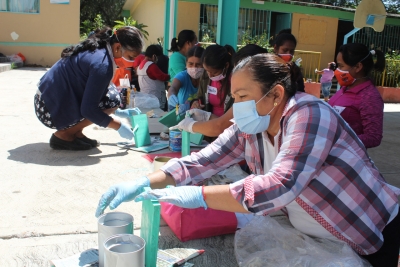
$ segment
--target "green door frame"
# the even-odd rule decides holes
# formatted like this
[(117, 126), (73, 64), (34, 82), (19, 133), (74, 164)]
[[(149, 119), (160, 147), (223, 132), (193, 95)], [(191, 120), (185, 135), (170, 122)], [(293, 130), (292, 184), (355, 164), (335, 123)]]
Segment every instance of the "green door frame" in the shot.
[(165, 10), (164, 31), (163, 52), (166, 55), (168, 55), (168, 51), (171, 41), (176, 35), (176, 24), (177, 22), (176, 17), (178, 5), (178, 0), (165, 0)]
[(217, 31), (216, 42), (221, 45), (225, 45), (227, 44), (231, 45), (234, 49), (237, 47), (238, 37), (238, 20), (239, 14), (240, 0), (218, 0), (218, 16)]

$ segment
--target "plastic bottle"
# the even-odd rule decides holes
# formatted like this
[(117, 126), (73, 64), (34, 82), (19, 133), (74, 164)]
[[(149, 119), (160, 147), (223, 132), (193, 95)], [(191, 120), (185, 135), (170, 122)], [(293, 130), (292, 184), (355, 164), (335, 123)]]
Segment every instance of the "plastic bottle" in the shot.
[(122, 109), (126, 109), (127, 105), (127, 88), (122, 88), (121, 91), (121, 99), (120, 108)]
[(135, 102), (134, 104), (136, 90), (135, 85), (131, 85), (132, 88), (130, 94), (130, 108), (132, 108), (135, 106)]
[[(189, 155), (190, 155), (190, 132), (184, 131), (182, 131), (182, 146), (181, 153), (182, 157)], [(190, 117), (189, 111), (186, 111), (186, 116), (184, 117)]]
[(130, 98), (131, 94), (131, 89), (129, 88), (127, 88), (127, 92), (126, 105), (129, 109), (131, 106)]

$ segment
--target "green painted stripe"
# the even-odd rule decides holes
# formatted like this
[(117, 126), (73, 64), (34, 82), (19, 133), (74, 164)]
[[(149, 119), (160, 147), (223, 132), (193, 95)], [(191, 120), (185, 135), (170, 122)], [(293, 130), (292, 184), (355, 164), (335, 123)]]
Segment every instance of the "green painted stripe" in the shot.
[(71, 45), (71, 44), (53, 43), (44, 43), (26, 42), (0, 42), (0, 45), (9, 46), (29, 46), (46, 47), (66, 47)]
[[(337, 10), (326, 8), (322, 8), (309, 6), (295, 5), (294, 3), (290, 4), (281, 3), (275, 2), (265, 2), (265, 4), (257, 4), (253, 3), (249, 0), (240, 0), (240, 8), (248, 8), (262, 10), (266, 10), (285, 13), (296, 13), (327, 17), (331, 17), (336, 18), (342, 20), (347, 20), (354, 21), (354, 12), (349, 11)], [(218, 5), (218, 0), (180, 0), (178, 1), (192, 2), (196, 2), (204, 4), (211, 4)], [(386, 17), (386, 25), (400, 25), (400, 18)]]

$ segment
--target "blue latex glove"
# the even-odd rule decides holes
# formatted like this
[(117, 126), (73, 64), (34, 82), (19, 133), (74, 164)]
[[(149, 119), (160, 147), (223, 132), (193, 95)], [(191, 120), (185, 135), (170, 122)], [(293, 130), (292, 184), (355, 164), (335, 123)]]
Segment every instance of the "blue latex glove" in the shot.
[(118, 130), (118, 134), (119, 132), (120, 136), (129, 140), (133, 139), (134, 137), (134, 133), (130, 125), (128, 125), (121, 123), (121, 125), (119, 129)]
[(141, 114), (141, 112), (139, 108), (133, 108), (125, 109), (123, 110), (118, 108), (115, 112), (115, 115), (122, 118), (127, 118), (136, 115)]
[(207, 205), (203, 198), (202, 191), (202, 187), (198, 186), (183, 186), (181, 187), (172, 187), (161, 189), (157, 189), (144, 192), (137, 196), (134, 200), (137, 202), (145, 200), (157, 200), (161, 202), (168, 202), (175, 205), (180, 207), (192, 209), (202, 207), (207, 210)]
[(101, 197), (99, 201), (98, 206), (96, 210), (95, 216), (98, 217), (103, 213), (105, 209), (109, 206), (111, 210), (117, 208), (122, 202), (126, 202), (131, 201), (138, 195), (142, 192), (144, 187), (150, 187), (150, 180), (146, 177), (142, 177), (134, 181), (126, 182), (111, 186)]
[(168, 100), (168, 104), (169, 106), (176, 107), (177, 104), (179, 104), (179, 101), (176, 95), (173, 95), (169, 96)]

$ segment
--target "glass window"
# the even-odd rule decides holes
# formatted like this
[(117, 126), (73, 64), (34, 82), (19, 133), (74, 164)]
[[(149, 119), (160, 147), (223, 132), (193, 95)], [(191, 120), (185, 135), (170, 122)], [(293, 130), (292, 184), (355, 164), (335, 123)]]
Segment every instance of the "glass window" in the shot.
[(10, 12), (29, 13), (39, 13), (39, 1), (41, 0), (0, 0), (0, 11)]

